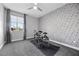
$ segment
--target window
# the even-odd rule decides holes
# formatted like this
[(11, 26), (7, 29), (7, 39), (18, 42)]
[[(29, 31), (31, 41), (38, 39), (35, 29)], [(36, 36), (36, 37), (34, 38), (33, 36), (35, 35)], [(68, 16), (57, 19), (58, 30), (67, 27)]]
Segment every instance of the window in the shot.
[(19, 31), (23, 30), (24, 20), (23, 22), (23, 17), (12, 15), (11, 16), (11, 31)]

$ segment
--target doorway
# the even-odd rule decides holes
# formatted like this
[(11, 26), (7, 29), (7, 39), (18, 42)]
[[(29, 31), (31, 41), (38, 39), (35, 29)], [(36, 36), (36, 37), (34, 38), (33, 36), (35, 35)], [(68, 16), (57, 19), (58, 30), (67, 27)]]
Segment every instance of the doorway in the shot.
[(23, 40), (23, 35), (24, 37), (23, 33), (24, 35), (24, 18), (21, 16), (10, 14), (10, 27), (11, 39), (12, 42), (15, 41)]

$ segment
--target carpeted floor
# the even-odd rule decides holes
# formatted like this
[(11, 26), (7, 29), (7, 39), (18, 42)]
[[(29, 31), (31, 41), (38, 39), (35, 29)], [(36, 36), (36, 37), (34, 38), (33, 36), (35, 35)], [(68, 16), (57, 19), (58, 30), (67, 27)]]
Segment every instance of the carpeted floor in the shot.
[(54, 46), (53, 45), (54, 48), (50, 49), (46, 48), (42, 49), (37, 48), (35, 44), (34, 43), (29, 41), (30, 40), (23, 40), (25, 41), (20, 41), (11, 43), (4, 46), (0, 51), (0, 56), (52, 56), (56, 53), (59, 48), (57, 49), (53, 49), (56, 47)]

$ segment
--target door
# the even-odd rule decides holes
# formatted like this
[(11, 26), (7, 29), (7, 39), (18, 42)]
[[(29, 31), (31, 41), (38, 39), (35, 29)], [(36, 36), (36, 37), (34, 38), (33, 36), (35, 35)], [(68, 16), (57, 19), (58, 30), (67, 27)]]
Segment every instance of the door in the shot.
[(10, 29), (11, 37), (11, 41), (16, 41), (23, 40), (24, 27), (24, 18), (23, 17), (11, 14), (10, 17)]

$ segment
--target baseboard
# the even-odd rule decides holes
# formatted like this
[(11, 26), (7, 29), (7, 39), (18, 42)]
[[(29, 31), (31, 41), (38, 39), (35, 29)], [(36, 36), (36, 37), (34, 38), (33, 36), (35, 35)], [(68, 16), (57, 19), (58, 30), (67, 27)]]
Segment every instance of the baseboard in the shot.
[(3, 45), (4, 47), (5, 42), (0, 45), (0, 49), (2, 49)]
[(56, 43), (60, 45), (68, 47), (72, 49), (78, 50), (79, 52), (79, 47), (77, 47), (64, 43), (54, 40), (49, 40), (53, 43)]
[(33, 39), (33, 37), (27, 37), (27, 39)]

